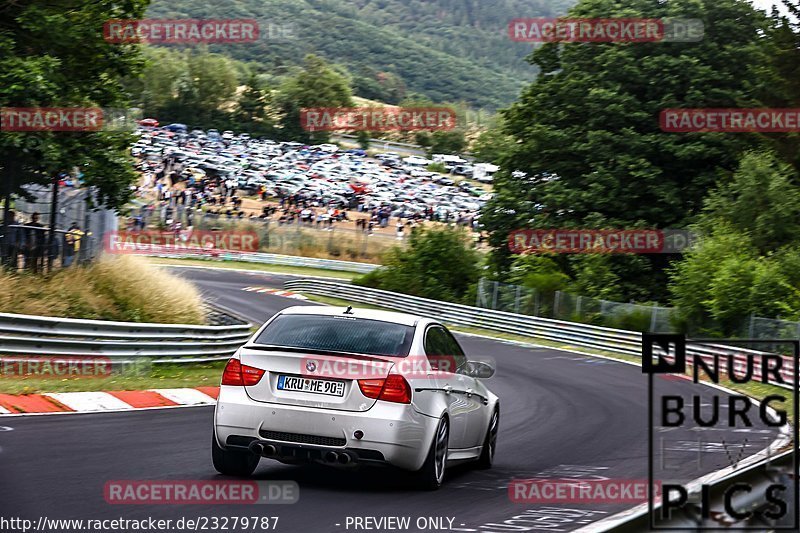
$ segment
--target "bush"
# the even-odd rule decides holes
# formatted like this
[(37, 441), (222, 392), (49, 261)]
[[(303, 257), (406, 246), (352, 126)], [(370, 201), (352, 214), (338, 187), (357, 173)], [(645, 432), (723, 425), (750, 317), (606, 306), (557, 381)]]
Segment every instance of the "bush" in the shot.
[(387, 253), (384, 262), (384, 267), (355, 279), (354, 283), (375, 288), (446, 301), (463, 302), (469, 297), (470, 286), (476, 283), (480, 275), (480, 257), (465, 232), (458, 230), (444, 228), (416, 229), (409, 238), (407, 249), (396, 247)]
[(643, 310), (635, 310), (631, 311), (618, 313), (605, 317), (603, 321), (605, 326), (618, 329), (622, 329), (632, 331), (649, 332), (651, 323), (651, 312)]
[(113, 256), (104, 258), (86, 267), (74, 267), (58, 271), (48, 276), (38, 276), (26, 273), (19, 274), (5, 273), (0, 274), (0, 312), (88, 319), (165, 323), (204, 324), (205, 320), (201, 297), (197, 290), (188, 282), (148, 263), (142, 258), (130, 256)]
[(432, 163), (428, 165), (427, 165), (426, 169), (428, 172), (447, 173), (448, 171), (444, 163)]

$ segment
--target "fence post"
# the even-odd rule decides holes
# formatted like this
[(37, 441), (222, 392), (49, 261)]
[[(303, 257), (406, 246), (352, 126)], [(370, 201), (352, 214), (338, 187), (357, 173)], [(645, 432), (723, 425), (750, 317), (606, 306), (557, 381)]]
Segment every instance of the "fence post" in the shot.
[(494, 281), (494, 287), (493, 294), (492, 305), (491, 309), (496, 310), (497, 308), (498, 289), (499, 283), (498, 281)]
[(554, 319), (558, 319), (558, 315), (560, 299), (561, 291), (556, 291), (554, 297), (553, 313), (553, 317)]
[(515, 303), (514, 310), (515, 308), (515, 313), (519, 314), (520, 302), (520, 297), (521, 287), (520, 285), (516, 285)]
[(751, 313), (750, 318), (748, 333), (748, 337), (752, 339), (755, 338), (754, 335), (754, 326), (755, 328), (754, 319), (754, 315), (755, 314)]
[(657, 322), (658, 308), (656, 304), (652, 305), (651, 314), (650, 332), (655, 332), (657, 327)]
[(582, 296), (578, 296), (577, 298), (575, 315), (577, 319), (580, 319), (581, 315), (582, 307)]

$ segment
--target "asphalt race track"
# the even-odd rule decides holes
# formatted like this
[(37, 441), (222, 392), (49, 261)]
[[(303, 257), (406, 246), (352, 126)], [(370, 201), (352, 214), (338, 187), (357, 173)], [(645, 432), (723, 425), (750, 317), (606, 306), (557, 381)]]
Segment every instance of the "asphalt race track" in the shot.
[[(483, 338), (458, 336), (468, 355), (488, 354), (497, 360), (497, 373), (488, 386), (501, 397), (501, 418), (495, 468), (483, 472), (466, 466), (450, 470), (444, 487), (436, 493), (415, 491), (406, 475), (386, 469), (345, 472), (320, 466), (292, 467), (263, 459), (254, 477), (260, 480), (296, 480), (301, 490), (298, 504), (277, 506), (110, 505), (103, 498), (104, 483), (115, 480), (224, 480), (212, 468), (209, 445), (212, 428), (212, 408), (203, 407), (116, 413), (19, 417), (0, 417), (0, 452), (0, 516), (92, 519), (209, 517), (266, 515), (279, 517), (277, 532), (346, 532), (347, 517), (411, 516), (411, 532), (418, 517), (452, 517), (455, 531), (569, 531), (627, 508), (630, 504), (547, 504), (511, 503), (507, 488), (510, 480), (518, 478), (593, 477), (647, 479), (647, 382), (639, 367), (545, 348), (528, 348)], [(175, 270), (197, 284), (207, 296), (259, 324), (283, 306), (313, 304), (262, 293), (241, 291), (245, 286), (280, 287), (289, 276), (200, 269)], [(674, 478), (687, 481), (731, 464), (730, 455), (719, 442), (733, 447), (746, 441), (748, 455), (765, 446), (757, 438), (775, 438), (775, 432), (756, 423), (750, 432), (708, 432), (698, 450), (697, 435), (686, 430), (670, 431), (666, 447), (679, 457)], [(707, 390), (682, 380), (657, 380), (662, 388), (687, 396)]]

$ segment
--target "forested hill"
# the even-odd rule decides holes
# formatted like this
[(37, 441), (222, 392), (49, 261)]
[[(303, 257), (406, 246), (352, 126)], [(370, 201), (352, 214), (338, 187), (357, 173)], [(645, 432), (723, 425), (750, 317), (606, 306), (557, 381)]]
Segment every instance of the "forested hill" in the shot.
[[(390, 101), (403, 93), (421, 93), (436, 102), (463, 100), (475, 107), (497, 108), (515, 100), (521, 87), (535, 75), (534, 69), (522, 59), (530, 52), (530, 45), (509, 41), (506, 27), (512, 18), (561, 15), (575, 0), (153, 0), (147, 16), (163, 18), (256, 18), (261, 25), (293, 23), (296, 29), (294, 39), (283, 42), (272, 42), (262, 39), (255, 43), (211, 46), (213, 51), (224, 53), (236, 59), (257, 62), (279, 74), (286, 66), (299, 64), (306, 54), (313, 53), (345, 66), (353, 75), (356, 95)], [(385, 91), (387, 78), (406, 90)]]

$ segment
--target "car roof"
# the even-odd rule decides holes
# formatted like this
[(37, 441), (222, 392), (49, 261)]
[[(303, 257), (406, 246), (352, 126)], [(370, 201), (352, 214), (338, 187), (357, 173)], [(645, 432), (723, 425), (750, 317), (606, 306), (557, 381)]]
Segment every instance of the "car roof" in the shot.
[[(358, 308), (354, 307), (347, 316), (364, 319), (375, 320), (394, 323), (410, 326), (415, 326), (423, 318), (416, 315), (396, 312), (377, 310)], [(279, 314), (299, 314), (329, 316), (342, 316), (347, 308), (345, 307), (321, 306), (293, 306), (282, 310)]]

